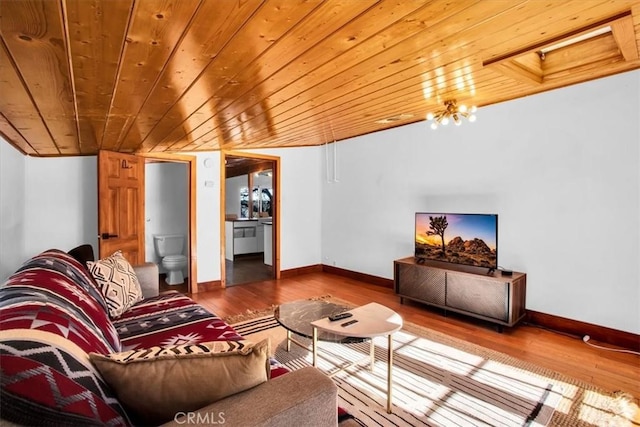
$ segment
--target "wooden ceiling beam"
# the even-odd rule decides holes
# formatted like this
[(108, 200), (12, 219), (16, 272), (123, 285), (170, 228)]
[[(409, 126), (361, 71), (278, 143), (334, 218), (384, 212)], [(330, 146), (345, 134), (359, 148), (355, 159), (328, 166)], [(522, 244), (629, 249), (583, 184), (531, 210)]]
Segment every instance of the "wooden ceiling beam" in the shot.
[(538, 85), (542, 83), (543, 79), (542, 75), (536, 74), (525, 68), (521, 66), (515, 61), (509, 60), (510, 61), (505, 61), (492, 65), (496, 71), (500, 72), (505, 75), (515, 79), (521, 82), (529, 84), (534, 84)]
[(633, 19), (631, 15), (629, 15), (615, 21), (611, 25), (613, 36), (625, 60), (630, 61), (637, 60), (639, 57), (639, 48), (636, 42), (636, 40)]

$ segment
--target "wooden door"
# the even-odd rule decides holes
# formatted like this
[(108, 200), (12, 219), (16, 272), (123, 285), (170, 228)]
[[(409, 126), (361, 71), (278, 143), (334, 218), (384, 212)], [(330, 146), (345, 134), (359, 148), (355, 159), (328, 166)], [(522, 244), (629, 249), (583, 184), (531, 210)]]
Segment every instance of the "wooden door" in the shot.
[(132, 265), (144, 263), (145, 259), (144, 200), (144, 175), (145, 159), (137, 156), (107, 151), (100, 151), (98, 155), (98, 213), (99, 251), (100, 257), (106, 257), (119, 249)]

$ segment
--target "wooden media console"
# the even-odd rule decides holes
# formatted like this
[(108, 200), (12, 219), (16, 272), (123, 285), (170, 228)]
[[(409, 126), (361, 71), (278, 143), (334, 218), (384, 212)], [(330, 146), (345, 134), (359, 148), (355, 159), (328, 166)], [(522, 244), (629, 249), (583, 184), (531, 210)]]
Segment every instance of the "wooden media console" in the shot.
[(501, 332), (502, 326), (513, 326), (525, 316), (526, 286), (526, 273), (513, 272), (511, 276), (503, 276), (499, 270), (488, 273), (489, 269), (430, 261), (419, 262), (413, 257), (394, 260), (394, 290), (403, 303), (406, 298), (437, 307), (488, 321), (496, 324)]

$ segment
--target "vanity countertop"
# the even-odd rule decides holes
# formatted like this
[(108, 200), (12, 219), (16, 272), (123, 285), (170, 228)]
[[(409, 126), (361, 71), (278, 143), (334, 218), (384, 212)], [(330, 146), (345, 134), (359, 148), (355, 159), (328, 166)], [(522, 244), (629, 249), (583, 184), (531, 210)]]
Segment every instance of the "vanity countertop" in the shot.
[(270, 217), (263, 217), (259, 218), (242, 218), (232, 219), (226, 219), (225, 221), (229, 223), (257, 223), (261, 225), (263, 224), (272, 225), (272, 218)]

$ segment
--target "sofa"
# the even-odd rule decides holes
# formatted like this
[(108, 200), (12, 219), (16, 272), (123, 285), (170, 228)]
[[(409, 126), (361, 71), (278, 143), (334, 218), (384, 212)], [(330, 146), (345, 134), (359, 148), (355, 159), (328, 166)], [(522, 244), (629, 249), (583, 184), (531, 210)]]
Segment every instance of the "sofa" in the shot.
[[(4, 424), (35, 425), (165, 425), (223, 424), (229, 426), (334, 426), (338, 424), (337, 388), (333, 381), (316, 369), (309, 367), (290, 372), (271, 357), (267, 344), (251, 343), (245, 340), (227, 323), (186, 296), (176, 292), (158, 293), (158, 268), (153, 264), (133, 266), (130, 274), (138, 280), (142, 297), (117, 317), (112, 319), (109, 299), (90, 271), (91, 265), (61, 250), (51, 249), (27, 261), (0, 288), (0, 368), (1, 374), (0, 415)], [(244, 381), (246, 360), (251, 357), (260, 362), (250, 362), (260, 379)], [(213, 393), (211, 400), (189, 401), (201, 392)], [(160, 418), (150, 415), (156, 410), (171, 410), (172, 416)], [(153, 365), (152, 374), (128, 370)], [(187, 385), (179, 385), (186, 375), (192, 376)], [(129, 381), (126, 388), (117, 382), (125, 378)], [(217, 365), (207, 365), (212, 359)]]

